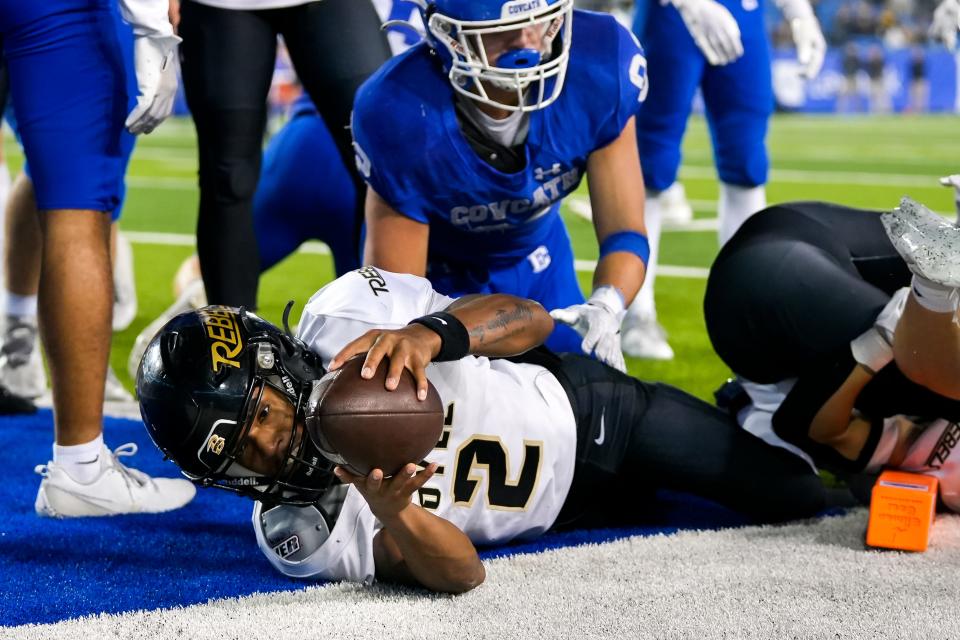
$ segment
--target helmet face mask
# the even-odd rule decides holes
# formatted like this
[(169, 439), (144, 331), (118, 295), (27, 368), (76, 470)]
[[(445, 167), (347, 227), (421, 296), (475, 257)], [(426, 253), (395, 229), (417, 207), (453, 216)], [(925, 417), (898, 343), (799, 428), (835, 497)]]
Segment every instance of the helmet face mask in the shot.
[(562, 91), (570, 52), (573, 0), (433, 0), (424, 15), (428, 39), (442, 60), (449, 79), (455, 91), (477, 102), (508, 111), (532, 111), (544, 108), (556, 100)]
[[(158, 332), (147, 348), (138, 370), (137, 387), (143, 420), (156, 445), (180, 467), (184, 475), (200, 485), (227, 490), (267, 503), (311, 504), (335, 482), (331, 466), (303, 430), (303, 407), (315, 381), (324, 374), (318, 358), (295, 338), (249, 312), (229, 307), (211, 306), (177, 316)], [(257, 409), (267, 388), (272, 388), (293, 407), (283, 461), (268, 473), (256, 473), (240, 462)]]

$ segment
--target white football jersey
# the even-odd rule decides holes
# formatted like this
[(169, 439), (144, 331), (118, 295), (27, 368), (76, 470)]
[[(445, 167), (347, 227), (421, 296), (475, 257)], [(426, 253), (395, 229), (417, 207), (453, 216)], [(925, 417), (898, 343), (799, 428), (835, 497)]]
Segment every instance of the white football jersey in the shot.
[[(474, 543), (491, 544), (540, 535), (553, 524), (566, 498), (573, 476), (576, 445), (576, 425), (569, 399), (557, 379), (541, 366), (470, 356), (455, 362), (431, 363), (426, 372), (443, 402), (446, 414), (441, 440), (426, 460), (440, 465), (434, 477), (413, 497), (414, 502), (460, 527)], [(453, 300), (435, 292), (426, 279), (367, 267), (344, 275), (315, 294), (306, 305), (299, 327), (300, 338), (323, 359), (324, 367), (349, 342), (372, 328), (401, 328), (414, 318), (445, 309)], [(261, 548), (277, 569), (291, 576), (370, 581), (375, 576), (371, 542), (381, 527), (357, 490), (351, 486), (329, 538), (315, 553), (297, 562), (287, 562), (264, 541), (259, 527), (255, 526)]]

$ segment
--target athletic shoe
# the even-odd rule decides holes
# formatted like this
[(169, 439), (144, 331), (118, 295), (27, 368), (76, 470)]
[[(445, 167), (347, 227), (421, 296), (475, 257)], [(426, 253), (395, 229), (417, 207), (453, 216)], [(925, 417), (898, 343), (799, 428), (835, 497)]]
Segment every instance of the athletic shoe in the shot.
[(912, 272), (942, 286), (956, 288), (960, 287), (960, 228), (912, 199), (904, 197), (899, 207), (888, 213), (882, 214), (881, 219), (888, 235), (898, 253), (902, 256)]
[(15, 395), (25, 398), (34, 399), (43, 395), (47, 387), (47, 381), (39, 346), (36, 318), (28, 318), (7, 315), (2, 346), (0, 346), (0, 382)]
[(175, 316), (188, 310), (200, 308), (206, 304), (206, 298), (202, 280), (196, 279), (184, 288), (180, 296), (163, 312), (140, 332), (136, 338), (128, 359), (128, 371), (131, 377), (135, 379), (140, 362), (149, 342), (164, 325)]
[(116, 240), (116, 254), (113, 261), (114, 302), (113, 309), (112, 325), (113, 331), (122, 331), (129, 327), (136, 316), (138, 303), (134, 276), (132, 247), (128, 239), (122, 234), (118, 232)]
[(667, 340), (666, 332), (656, 319), (648, 316), (636, 318), (627, 315), (621, 330), (621, 347), (625, 355), (637, 358), (652, 360), (670, 360), (674, 359), (674, 353)]
[(101, 472), (95, 480), (88, 484), (77, 483), (60, 465), (52, 461), (36, 467), (35, 471), (43, 477), (35, 503), (35, 510), (39, 516), (62, 518), (71, 517), (104, 516), (131, 513), (148, 513), (168, 511), (182, 507), (192, 500), (196, 490), (194, 485), (186, 479), (153, 478), (142, 472), (125, 466), (119, 461), (119, 457), (132, 456), (137, 452), (137, 444), (127, 443), (111, 452), (106, 446), (102, 447), (100, 458)]
[(682, 224), (689, 223), (693, 218), (693, 210), (686, 196), (685, 190), (681, 182), (675, 182), (660, 194), (661, 212), (662, 219), (665, 223)]
[(0, 384), (0, 415), (19, 415), (36, 413), (37, 409), (36, 405), (30, 400), (14, 394)]
[(104, 400), (115, 402), (132, 402), (134, 399), (132, 395), (123, 385), (117, 377), (111, 366), (108, 366), (105, 384)]

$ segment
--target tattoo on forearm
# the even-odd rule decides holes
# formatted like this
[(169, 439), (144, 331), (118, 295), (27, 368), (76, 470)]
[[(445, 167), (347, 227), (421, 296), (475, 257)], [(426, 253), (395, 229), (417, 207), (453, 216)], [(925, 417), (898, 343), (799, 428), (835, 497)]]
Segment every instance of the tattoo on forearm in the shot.
[(476, 337), (478, 343), (483, 344), (486, 338), (486, 331), (495, 332), (496, 340), (508, 338), (522, 331), (534, 315), (527, 305), (517, 303), (512, 310), (498, 309), (494, 318), (487, 322), (485, 326), (479, 325), (470, 330), (471, 338)]

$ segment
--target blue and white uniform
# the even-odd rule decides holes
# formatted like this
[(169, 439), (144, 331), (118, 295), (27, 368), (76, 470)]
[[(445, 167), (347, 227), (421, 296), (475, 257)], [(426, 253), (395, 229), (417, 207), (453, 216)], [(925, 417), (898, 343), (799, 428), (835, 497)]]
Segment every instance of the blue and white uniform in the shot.
[(681, 144), (697, 87), (701, 88), (713, 145), (716, 166), (721, 183), (744, 187), (755, 187), (766, 184), (769, 164), (765, 141), (769, 119), (773, 109), (773, 99), (769, 47), (763, 23), (762, 5), (756, 0), (716, 0), (735, 17), (740, 30), (744, 54), (734, 62), (721, 66), (711, 66), (695, 43), (675, 6), (654, 0), (639, 0), (634, 30), (645, 47), (649, 75), (653, 81), (637, 124), (639, 146), (645, 184), (650, 191), (663, 191), (675, 182), (681, 161)]
[(122, 198), (124, 173), (134, 137), (124, 129), (124, 121), (136, 102), (137, 88), (133, 65), (131, 29), (122, 23), (115, 0), (46, 0), (39, 2), (0, 0), (0, 30), (9, 71), (11, 95), (40, 210), (73, 209), (115, 212)]
[[(560, 201), (579, 186), (590, 154), (615, 140), (638, 109), (647, 88), (643, 52), (637, 40), (610, 16), (573, 11), (571, 51), (563, 92), (549, 107), (529, 112), (525, 168), (515, 173), (502, 173), (477, 155), (463, 135), (456, 115), (454, 90), (427, 44), (421, 44), (387, 63), (359, 89), (355, 103), (353, 129), (358, 166), (367, 183), (398, 213), (430, 226), (427, 276), (437, 290), (447, 295), (502, 292), (533, 298), (548, 308), (566, 307), (585, 301), (576, 279), (570, 242), (559, 214)], [(582, 339), (570, 327), (558, 327), (547, 344), (558, 351), (579, 351)]]

